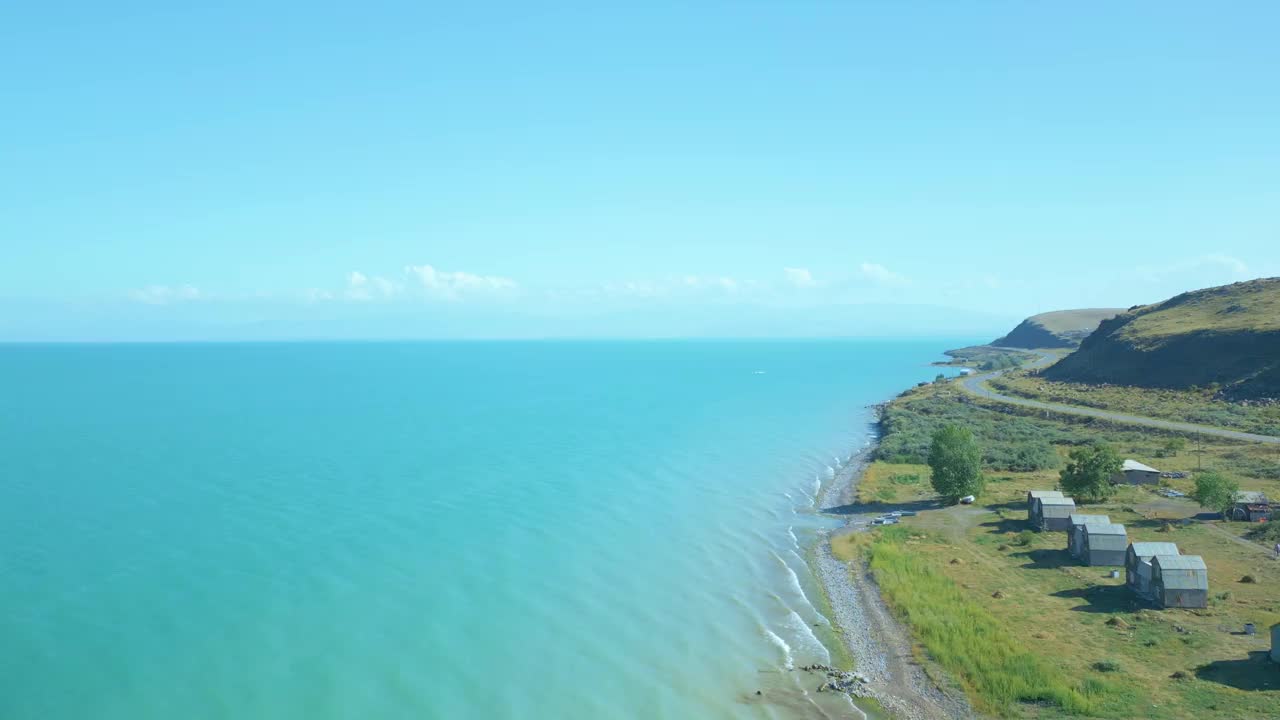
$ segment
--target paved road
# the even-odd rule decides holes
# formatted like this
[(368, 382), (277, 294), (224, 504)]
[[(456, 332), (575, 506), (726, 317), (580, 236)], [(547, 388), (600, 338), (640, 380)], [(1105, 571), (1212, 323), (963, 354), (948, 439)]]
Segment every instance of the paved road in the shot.
[[(964, 390), (979, 397), (1020, 406), (1067, 414), (1097, 418), (1115, 422), (1139, 425), (1174, 431), (1270, 444), (1280, 444), (1280, 437), (1257, 434), (1206, 426), (1114, 412), (1092, 408), (1045, 402), (1000, 394), (984, 384), (1004, 371), (993, 371), (985, 373), (976, 373), (963, 378), (958, 382)], [(1041, 352), (1041, 357), (1025, 367), (1032, 368), (1042, 367), (1056, 361), (1056, 355)]]

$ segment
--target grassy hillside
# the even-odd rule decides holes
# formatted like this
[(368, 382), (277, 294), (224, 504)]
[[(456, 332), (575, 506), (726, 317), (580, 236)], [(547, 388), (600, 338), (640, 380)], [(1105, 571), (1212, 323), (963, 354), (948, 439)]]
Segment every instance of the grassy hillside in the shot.
[(990, 343), (995, 346), (1026, 348), (1047, 348), (1074, 347), (1097, 328), (1102, 321), (1115, 316), (1123, 311), (1119, 309), (1078, 309), (1043, 313), (1026, 319), (1007, 335)]
[(1269, 278), (1189, 292), (1158, 304), (1135, 307), (1105, 322), (1083, 342), (1078, 350), (1042, 373), (1045, 378), (1057, 381), (1114, 384), (1164, 388), (1219, 387), (1226, 399), (1280, 398), (1280, 278)]

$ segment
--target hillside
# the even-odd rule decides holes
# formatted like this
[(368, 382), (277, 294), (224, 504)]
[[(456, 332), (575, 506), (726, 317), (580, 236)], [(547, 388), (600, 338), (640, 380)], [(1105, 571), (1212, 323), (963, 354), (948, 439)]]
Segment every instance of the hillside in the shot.
[(992, 346), (1023, 348), (1056, 348), (1077, 347), (1080, 342), (1097, 328), (1100, 322), (1122, 313), (1123, 309), (1078, 309), (1042, 313), (1026, 319), (1007, 335), (992, 342)]
[(1099, 383), (1168, 388), (1220, 386), (1225, 399), (1280, 398), (1280, 278), (1269, 278), (1189, 292), (1157, 304), (1135, 307), (1102, 323), (1073, 353), (1043, 372), (1045, 379), (1069, 382)]

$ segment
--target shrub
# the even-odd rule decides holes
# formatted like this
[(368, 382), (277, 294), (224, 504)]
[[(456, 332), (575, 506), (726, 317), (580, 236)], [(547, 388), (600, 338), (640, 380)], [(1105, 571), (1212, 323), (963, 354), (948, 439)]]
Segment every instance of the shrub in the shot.
[(1024, 547), (1029, 545), (1034, 541), (1036, 534), (1030, 530), (1022, 530), (1016, 537), (1014, 541), (1017, 544)]
[(1117, 661), (1111, 660), (1102, 660), (1092, 664), (1092, 668), (1097, 671), (1106, 673), (1119, 672), (1121, 669), (1120, 665)]
[(1267, 522), (1256, 524), (1245, 533), (1246, 537), (1254, 541), (1270, 546), (1277, 542), (1280, 542), (1280, 519), (1275, 519)]

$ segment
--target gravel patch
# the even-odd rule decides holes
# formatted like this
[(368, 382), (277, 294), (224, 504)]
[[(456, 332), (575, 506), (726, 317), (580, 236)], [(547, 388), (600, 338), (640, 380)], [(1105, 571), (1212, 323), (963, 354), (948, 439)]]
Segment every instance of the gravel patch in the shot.
[[(864, 567), (854, 567), (839, 560), (832, 554), (829, 538), (852, 532), (865, 531), (870, 514), (859, 516), (846, 516), (845, 526), (832, 532), (818, 547), (815, 571), (827, 595), (841, 637), (855, 663), (855, 670), (867, 678), (866, 693), (877, 700), (896, 717), (911, 720), (931, 720), (935, 718), (970, 718), (975, 716), (966, 701), (955, 692), (945, 692), (932, 682), (913, 657), (911, 643), (905, 631), (891, 615), (880, 596), (878, 588)], [(856, 485), (874, 453), (874, 442), (857, 454), (839, 470), (836, 478), (822, 490), (820, 507), (829, 508), (849, 505), (853, 502)]]

